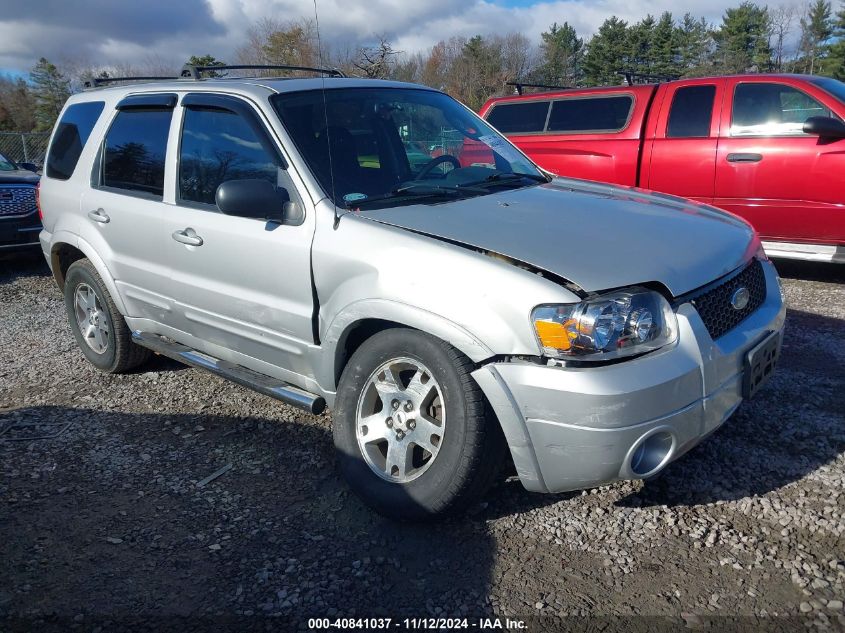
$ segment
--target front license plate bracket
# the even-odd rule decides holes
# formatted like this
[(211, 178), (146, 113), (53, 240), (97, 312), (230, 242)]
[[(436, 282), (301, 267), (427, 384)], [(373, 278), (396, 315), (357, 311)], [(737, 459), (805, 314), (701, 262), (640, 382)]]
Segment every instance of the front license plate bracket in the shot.
[(743, 380), (743, 399), (750, 399), (765, 385), (773, 373), (781, 352), (782, 334), (781, 330), (771, 333), (759, 343), (746, 353)]

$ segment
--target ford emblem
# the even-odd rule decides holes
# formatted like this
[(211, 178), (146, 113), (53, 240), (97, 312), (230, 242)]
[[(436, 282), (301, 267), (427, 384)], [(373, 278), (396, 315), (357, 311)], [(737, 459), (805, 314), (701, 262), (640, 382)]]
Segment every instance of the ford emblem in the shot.
[(731, 297), (730, 302), (731, 306), (736, 310), (742, 310), (748, 305), (750, 298), (750, 292), (744, 285), (736, 290)]

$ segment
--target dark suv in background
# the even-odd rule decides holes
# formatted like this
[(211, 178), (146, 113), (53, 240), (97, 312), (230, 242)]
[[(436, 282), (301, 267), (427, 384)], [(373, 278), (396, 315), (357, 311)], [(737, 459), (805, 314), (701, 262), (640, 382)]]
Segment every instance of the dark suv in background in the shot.
[(35, 165), (29, 164), (18, 164), (0, 153), (0, 254), (14, 250), (34, 248), (39, 245), (38, 235), (42, 228), (37, 206), (37, 187), (39, 180)]

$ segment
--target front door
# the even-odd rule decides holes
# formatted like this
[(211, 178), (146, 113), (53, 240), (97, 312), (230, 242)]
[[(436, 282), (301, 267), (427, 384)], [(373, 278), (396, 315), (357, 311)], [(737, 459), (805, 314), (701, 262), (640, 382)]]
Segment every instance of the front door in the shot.
[(174, 206), (165, 214), (164, 221), (174, 300), (177, 313), (176, 327), (196, 337), (195, 346), (215, 355), (223, 349), (299, 373), (308, 373), (304, 358), (305, 347), (313, 343), (313, 305), (310, 262), (310, 248), (315, 224), (312, 212), (296, 225), (280, 224), (256, 218), (222, 215), (215, 203), (216, 188), (225, 181), (245, 179), (264, 179), (286, 190), (292, 200), (301, 204), (286, 164), (259, 114), (243, 101), (230, 97), (189, 95), (182, 100), (182, 122)]
[(806, 85), (792, 85), (786, 81), (741, 79), (730, 79), (732, 89), (726, 101), (732, 115), (723, 118), (717, 161), (716, 192), (715, 204), (739, 215), (749, 221), (765, 239), (790, 242), (829, 243), (845, 241), (845, 211), (843, 193), (845, 189), (845, 140), (832, 140), (804, 134), (802, 128), (807, 118), (814, 116), (837, 116), (830, 111), (834, 100), (829, 96)]

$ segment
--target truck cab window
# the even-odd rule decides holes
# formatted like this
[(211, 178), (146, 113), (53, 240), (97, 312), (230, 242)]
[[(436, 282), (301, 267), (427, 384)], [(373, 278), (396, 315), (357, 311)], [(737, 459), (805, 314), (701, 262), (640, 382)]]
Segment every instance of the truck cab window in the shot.
[(709, 136), (716, 89), (716, 85), (694, 85), (680, 88), (676, 91), (672, 103), (666, 133), (667, 138), (703, 138)]
[(731, 131), (731, 136), (769, 136), (802, 135), (804, 122), (809, 118), (815, 116), (832, 117), (830, 110), (805, 93), (784, 84), (756, 83), (742, 83), (737, 86), (734, 95)]

